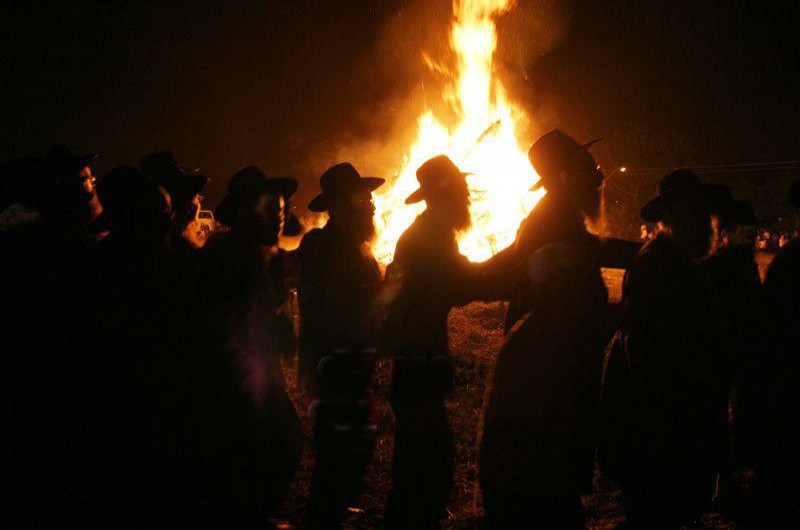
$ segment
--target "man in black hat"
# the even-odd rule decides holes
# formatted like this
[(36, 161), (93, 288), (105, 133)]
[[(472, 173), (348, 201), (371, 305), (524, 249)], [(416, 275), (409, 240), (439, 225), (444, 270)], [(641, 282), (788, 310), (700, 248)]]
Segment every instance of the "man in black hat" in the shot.
[[(238, 209), (238, 204), (247, 193), (247, 189), (255, 181), (262, 180), (266, 176), (260, 168), (251, 165), (240, 170), (229, 180), (227, 188), (227, 194), (217, 206), (215, 212), (216, 220), (229, 227), (233, 226), (236, 222), (235, 215)], [(282, 186), (281, 193), (284, 200), (284, 226), (281, 232), (281, 236), (298, 236), (302, 230), (302, 226), (294, 214), (289, 203), (291, 197), (297, 189), (297, 181), (287, 177), (272, 177), (274, 184)]]
[(309, 209), (315, 212), (328, 212), (329, 219), (325, 226), (306, 233), (298, 250), (298, 291), (301, 322), (299, 338), (299, 372), (309, 397), (313, 400), (314, 441), (316, 448), (312, 482), (308, 528), (337, 528), (345, 516), (347, 507), (358, 492), (374, 440), (374, 433), (368, 422), (370, 410), (365, 394), (372, 375), (377, 340), (373, 304), (380, 282), (380, 270), (369, 245), (375, 233), (373, 218), (375, 210), (371, 194), (385, 179), (361, 176), (350, 163), (340, 163), (326, 170), (320, 178), (321, 193), (310, 202)]
[(268, 178), (258, 168), (250, 166), (233, 177), (229, 195), (222, 201), (227, 204), (224, 216), (231, 229), (209, 241), (203, 250), (198, 272), (196, 326), (191, 326), (197, 346), (187, 360), (189, 379), (186, 404), (194, 414), (198, 456), (197, 497), (199, 508), (192, 513), (198, 526), (223, 527), (230, 526), (256, 528), (264, 524), (285, 497), (298, 464), (302, 448), (302, 438), (298, 416), (288, 395), (279, 359), (294, 352), (294, 339), (288, 305), (282, 250), (277, 247), (284, 220), (284, 201), (298, 186), (293, 179)]
[(94, 239), (88, 225), (92, 216), (93, 178), (90, 167), (95, 155), (78, 155), (59, 145), (40, 157), (33, 157), (4, 166), (4, 214), (0, 244), (0, 290), (10, 309), (3, 323), (4, 367), (3, 385), (6, 393), (5, 451), (7, 455), (5, 475), (13, 485), (8, 500), (11, 507), (7, 520), (15, 522), (17, 514), (24, 517), (25, 525), (46, 527), (76, 521), (72, 495), (79, 487), (80, 475), (75, 464), (76, 435), (82, 420), (82, 412), (76, 405), (82, 388), (81, 361), (92, 332), (85, 317), (89, 256)]
[[(541, 137), (535, 144), (536, 156), (531, 152), (528, 157), (536, 161), (534, 167), (540, 178), (530, 191), (545, 187), (550, 195), (552, 189), (562, 190), (560, 202), (548, 199), (540, 203), (519, 226), (515, 242), (482, 264), (481, 269), (488, 287), (494, 290), (495, 297), (509, 301), (505, 325), (506, 332), (532, 307), (524, 271), (524, 263), (531, 252), (549, 241), (552, 230), (561, 230), (558, 222), (541, 222), (540, 218), (549, 217), (556, 219), (551, 213), (544, 214), (543, 210), (580, 211), (593, 233), (602, 232), (602, 215), (601, 184), (604, 177), (588, 148), (602, 139), (597, 139), (581, 144), (559, 129), (554, 129)], [(618, 268), (627, 268), (640, 247), (640, 243), (598, 235), (593, 244), (598, 263), (603, 267)], [(573, 175), (595, 175), (591, 178), (569, 179)], [(567, 210), (560, 209), (560, 203), (567, 203)], [(557, 203), (556, 208), (549, 208), (550, 203)]]
[(195, 222), (196, 216), (201, 207), (201, 198), (200, 193), (209, 180), (207, 176), (200, 174), (199, 169), (179, 166), (173, 154), (169, 151), (160, 151), (144, 156), (140, 161), (140, 167), (143, 173), (151, 178), (153, 182), (167, 193), (170, 199), (174, 218), (171, 234), (172, 244), (179, 253), (183, 252), (190, 253), (190, 249), (202, 246), (203, 240), (197, 237), (194, 232), (198, 229)]
[(480, 477), (488, 528), (584, 528), (586, 516), (579, 495), (591, 490), (595, 443), (594, 430), (603, 349), (610, 335), (607, 312), (607, 292), (600, 273), (600, 239), (588, 232), (586, 225), (598, 219), (602, 208), (601, 193), (604, 177), (587, 148), (558, 129), (537, 139), (528, 155), (547, 192), (521, 226), (513, 249), (505, 253), (518, 262), (508, 323), (512, 326), (498, 359), (483, 430)]
[(711, 215), (728, 192), (727, 187), (702, 183), (691, 170), (681, 169), (667, 175), (659, 182), (659, 196), (646, 204), (640, 216), (646, 221), (659, 223), (661, 233), (643, 247), (626, 274), (623, 293), (624, 316), (621, 331), (606, 361), (603, 386), (603, 440), (600, 452), (602, 471), (622, 485), (629, 524), (635, 528), (671, 528), (700, 516), (709, 505), (714, 489), (725, 437), (729, 391), (729, 361), (720, 304), (699, 265), (711, 250), (712, 234)]
[(735, 472), (738, 467), (752, 468), (751, 439), (754, 420), (754, 370), (757, 370), (761, 313), (761, 287), (758, 268), (754, 257), (756, 228), (765, 222), (757, 217), (753, 207), (748, 201), (734, 200), (729, 192), (724, 192), (712, 216), (714, 248), (712, 255), (702, 261), (701, 266), (720, 300), (723, 313), (723, 321), (727, 326), (725, 332), (730, 348), (730, 378), (731, 399), (729, 409), (729, 425), (730, 443), (724, 448), (723, 459), (724, 468), (721, 472), (717, 497), (721, 509), (731, 515), (740, 504), (735, 486)]
[[(103, 211), (93, 224), (107, 234), (93, 249), (86, 311), (93, 337), (91, 349), (84, 358), (84, 376), (88, 382), (83, 403), (85, 434), (79, 445), (85, 457), (85, 483), (91, 486), (81, 509), (99, 519), (121, 522), (123, 517), (139, 526), (150, 526), (157, 520), (173, 520), (180, 509), (171, 497), (182, 489), (177, 482), (176, 453), (175, 419), (180, 417), (173, 394), (178, 363), (173, 362), (180, 351), (171, 340), (176, 316), (173, 310), (175, 272), (167, 241), (171, 218), (165, 197), (137, 168), (123, 166), (112, 169), (96, 187)], [(167, 513), (166, 506), (176, 509)]]
[[(800, 358), (798, 347), (800, 343), (800, 238), (794, 238), (781, 248), (771, 263), (763, 286), (765, 306), (764, 316), (768, 331), (760, 351), (759, 362), (754, 374), (756, 382), (754, 392), (755, 402), (753, 437), (754, 466), (756, 471), (756, 509), (755, 520), (766, 528), (789, 528), (796, 525), (800, 516), (797, 500), (800, 495), (800, 438), (797, 427), (800, 408)], [(790, 188), (789, 201), (793, 209), (796, 227), (800, 227), (800, 181), (795, 181)]]
[(425, 200), (426, 208), (399, 238), (393, 261), (387, 271), (387, 291), (393, 293), (386, 326), (389, 345), (394, 361), (391, 401), (396, 420), (393, 471), (393, 488), (386, 508), (386, 527), (394, 529), (437, 528), (452, 489), (454, 458), (453, 442), (444, 402), (454, 383), (448, 348), (447, 317), (451, 308), (471, 301), (466, 289), (473, 268), (458, 249), (456, 235), (470, 227), (469, 195), (465, 174), (444, 154), (426, 161), (415, 172), (421, 187), (406, 199), (406, 205)]

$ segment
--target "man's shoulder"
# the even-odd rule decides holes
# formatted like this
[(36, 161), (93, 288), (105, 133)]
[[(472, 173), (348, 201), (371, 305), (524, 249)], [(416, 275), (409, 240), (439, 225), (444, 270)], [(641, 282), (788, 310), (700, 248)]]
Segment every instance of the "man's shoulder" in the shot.
[(639, 276), (650, 277), (662, 277), (673, 274), (677, 271), (690, 268), (690, 264), (677, 246), (666, 235), (661, 235), (644, 244), (632, 262), (628, 274), (633, 277)]
[(301, 255), (309, 250), (316, 249), (325, 244), (326, 240), (328, 239), (327, 232), (324, 228), (315, 228), (304, 234), (298, 247), (298, 251)]

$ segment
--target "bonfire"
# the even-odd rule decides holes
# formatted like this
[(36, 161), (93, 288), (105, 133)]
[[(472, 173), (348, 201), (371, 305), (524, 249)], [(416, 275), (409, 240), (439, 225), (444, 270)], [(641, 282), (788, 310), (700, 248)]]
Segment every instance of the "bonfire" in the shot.
[(496, 19), (513, 7), (514, 0), (454, 0), (454, 17), (450, 33), (450, 44), (458, 60), (453, 67), (441, 63), (424, 53), (420, 58), (429, 68), (446, 74), (450, 80), (443, 99), (458, 119), (457, 125), (448, 127), (436, 119), (433, 109), (427, 109), (418, 119), (417, 136), (394, 180), (377, 193), (376, 200), (378, 237), (373, 248), (376, 257), (383, 265), (391, 262), (398, 238), (424, 208), (424, 204), (407, 206), (403, 200), (418, 187), (415, 171), (425, 160), (440, 154), (447, 154), (462, 170), (470, 173), (467, 178), (470, 191), (472, 228), (459, 237), (460, 251), (472, 261), (484, 261), (513, 242), (517, 228), (545, 191), (531, 192), (530, 188), (538, 179), (517, 136), (518, 130), (529, 121), (524, 111), (511, 102), (501, 81), (495, 74), (494, 57), (497, 42)]

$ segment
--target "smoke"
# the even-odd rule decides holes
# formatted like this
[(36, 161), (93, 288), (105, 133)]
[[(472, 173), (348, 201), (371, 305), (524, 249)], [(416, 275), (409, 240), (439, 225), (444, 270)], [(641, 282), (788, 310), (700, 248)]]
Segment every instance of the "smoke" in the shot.
[(569, 36), (569, 23), (572, 10), (572, 3), (565, 0), (516, 0), (514, 6), (499, 18), (497, 25), (498, 39), (495, 61), (496, 72), (508, 92), (510, 99), (522, 107), (530, 118), (530, 124), (523, 130), (517, 132), (520, 139), (526, 138), (532, 141), (542, 133), (556, 126), (559, 121), (555, 104), (550, 95), (539, 93), (535, 90), (535, 67), (538, 61), (557, 49)]

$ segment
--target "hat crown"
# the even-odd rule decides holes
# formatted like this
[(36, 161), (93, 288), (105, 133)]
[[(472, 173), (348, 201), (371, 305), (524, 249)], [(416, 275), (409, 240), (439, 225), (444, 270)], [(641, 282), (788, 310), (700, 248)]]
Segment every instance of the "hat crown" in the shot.
[(359, 180), (361, 176), (353, 165), (348, 162), (344, 162), (335, 165), (327, 169), (320, 177), (320, 186), (323, 193), (338, 189), (349, 184), (353, 184)]
[(569, 156), (584, 147), (579, 143), (560, 129), (553, 129), (536, 140), (531, 147), (528, 154), (529, 159), (534, 168), (542, 178), (556, 178), (560, 173)]
[(670, 173), (665, 176), (659, 181), (658, 188), (658, 193), (663, 194), (669, 192), (685, 190), (689, 190), (700, 186), (701, 182), (695, 172), (689, 169), (681, 168)]
[[(594, 168), (598, 167), (596, 162), (588, 150), (593, 144), (601, 140), (601, 137), (583, 144), (577, 141), (560, 129), (553, 129), (536, 140), (529, 150), (528, 155), (530, 161), (540, 178), (532, 190), (544, 186), (550, 187), (562, 183), (562, 176), (564, 168), (571, 162), (578, 152), (585, 157), (585, 162)], [(588, 172), (577, 173), (578, 178), (589, 177), (593, 183), (597, 180), (602, 180), (603, 174), (596, 171)]]
[(140, 159), (140, 167), (144, 173), (154, 176), (167, 170), (181, 171), (174, 156), (171, 151), (159, 151), (145, 156)]
[(48, 150), (42, 158), (43, 164), (46, 170), (54, 173), (63, 174), (77, 173), (84, 167), (89, 165), (97, 155), (92, 154), (82, 155), (77, 154), (64, 145), (60, 144), (55, 146)]
[(461, 176), (462, 172), (448, 156), (444, 155), (439, 155), (426, 161), (417, 169), (416, 174), (418, 180), (421, 184), (425, 180), (433, 178), (439, 178), (449, 176)]
[(250, 165), (237, 171), (231, 178), (227, 188), (228, 194), (236, 195), (246, 193), (267, 179), (266, 175), (261, 169), (254, 165)]

